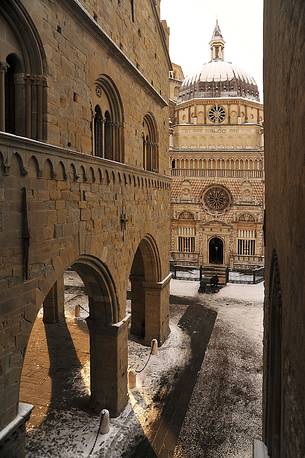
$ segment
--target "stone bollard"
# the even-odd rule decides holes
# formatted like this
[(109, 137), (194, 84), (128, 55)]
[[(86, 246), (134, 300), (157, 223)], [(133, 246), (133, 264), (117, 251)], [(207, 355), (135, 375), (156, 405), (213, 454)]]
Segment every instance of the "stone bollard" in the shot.
[(129, 369), (128, 374), (128, 385), (129, 389), (132, 389), (136, 387), (137, 383), (136, 377), (136, 373), (133, 369)]
[(154, 338), (151, 342), (151, 353), (152, 355), (156, 355), (158, 352), (158, 341), (155, 339)]
[(77, 305), (75, 307), (75, 316), (76, 318), (80, 317), (80, 307), (81, 306)]
[(107, 409), (103, 409), (101, 412), (101, 422), (99, 434), (106, 434), (109, 432), (110, 428), (110, 423), (109, 412)]

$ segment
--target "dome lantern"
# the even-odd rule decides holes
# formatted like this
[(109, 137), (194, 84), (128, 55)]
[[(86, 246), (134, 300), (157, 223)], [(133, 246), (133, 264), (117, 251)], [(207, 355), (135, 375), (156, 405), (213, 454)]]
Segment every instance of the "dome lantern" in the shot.
[(214, 30), (210, 43), (211, 55), (211, 61), (225, 60), (224, 59), (224, 48), (225, 42), (222, 35), (219, 25), (218, 20), (216, 20), (216, 24)]
[(233, 97), (244, 98), (260, 102), (258, 87), (254, 78), (242, 69), (235, 65), (224, 60), (224, 52), (225, 42), (217, 20), (210, 43), (211, 55), (211, 60), (203, 65), (200, 71), (193, 75), (186, 77), (181, 85), (177, 102), (181, 102), (195, 98), (229, 98)]

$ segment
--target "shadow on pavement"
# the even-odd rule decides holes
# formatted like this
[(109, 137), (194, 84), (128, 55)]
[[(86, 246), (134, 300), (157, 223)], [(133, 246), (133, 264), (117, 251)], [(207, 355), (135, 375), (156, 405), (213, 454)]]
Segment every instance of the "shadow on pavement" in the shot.
[(171, 303), (187, 304), (191, 304), (179, 321), (178, 326), (190, 335), (191, 343), (191, 357), (187, 366), (176, 375), (173, 388), (167, 396), (164, 403), (161, 414), (151, 427), (149, 436), (142, 440), (135, 449), (129, 451), (122, 455), (126, 458), (149, 458), (160, 457), (164, 458), (172, 456), (176, 445), (197, 378), (197, 374), (201, 367), (210, 338), (216, 321), (217, 313), (207, 308), (201, 304), (194, 304), (191, 299), (171, 296)]

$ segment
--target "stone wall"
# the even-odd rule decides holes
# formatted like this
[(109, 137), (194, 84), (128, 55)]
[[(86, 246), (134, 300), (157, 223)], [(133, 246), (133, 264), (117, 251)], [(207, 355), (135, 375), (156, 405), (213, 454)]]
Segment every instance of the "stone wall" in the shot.
[[(149, 0), (145, 1), (141, 7), (137, 6), (136, 23), (131, 22), (129, 1), (111, 2), (84, 2), (83, 10), (76, 1), (52, 2), (37, 0), (23, 0), (23, 4), (34, 22), (43, 44), (48, 71), (47, 78), (48, 89), (47, 104), (47, 138), (50, 143), (92, 154), (92, 111), (99, 100), (95, 91), (95, 80), (102, 74), (108, 74), (114, 82), (120, 95), (124, 110), (125, 162), (136, 167), (142, 167), (142, 123), (145, 113), (151, 112), (157, 121), (159, 136), (159, 150), (163, 153), (160, 157), (160, 172), (166, 173), (168, 168), (164, 153), (167, 149), (168, 139), (167, 125), (168, 121), (168, 111), (165, 107), (168, 94), (168, 82), (169, 60), (162, 38), (153, 2)], [(98, 17), (97, 22), (92, 18), (95, 11)], [(105, 34), (113, 37), (113, 43)], [(141, 38), (137, 33), (141, 29)]]
[(305, 64), (304, 56), (305, 18), (305, 5), (303, 0), (266, 0), (264, 15), (264, 64), (266, 195), (266, 273), (265, 342), (265, 393), (264, 408), (265, 440), (273, 457), (304, 457), (305, 445), (305, 424), (304, 420), (305, 404), (304, 386), (305, 372), (304, 343), (305, 339), (305, 313), (304, 309), (305, 233), (304, 217), (305, 211), (305, 164), (304, 155), (305, 133), (305, 99), (304, 86)]
[[(169, 203), (170, 183), (168, 177), (168, 108), (167, 103), (169, 59), (158, 14), (159, 5), (150, 0), (141, 3), (141, 9), (136, 5), (134, 22), (127, 12), (130, 1), (79, 2), (72, 0), (12, 0), (7, 7), (0, 6), (1, 21), (6, 23), (5, 40), (0, 33), (0, 57), (5, 60), (9, 50), (15, 48), (24, 67), (17, 70), (24, 110), (19, 111), (26, 137), (48, 141), (44, 143), (8, 134), (0, 133), (0, 314), (0, 429), (15, 419), (18, 409), (20, 376), (26, 347), (37, 312), (56, 282), (61, 282), (64, 270), (72, 265), (81, 275), (86, 287), (91, 308), (89, 321), (91, 361), (93, 369), (91, 392), (98, 408), (110, 392), (112, 412), (117, 415), (127, 403), (127, 349), (126, 290), (135, 254), (139, 246), (148, 256), (141, 286), (144, 292), (147, 332), (144, 338), (156, 337), (162, 344), (168, 335), (168, 301)], [(103, 91), (97, 90), (96, 80), (103, 75), (116, 92), (123, 118), (124, 164), (93, 156), (93, 114), (95, 105), (105, 100)], [(158, 133), (159, 173), (143, 171), (143, 118), (147, 112), (156, 122)], [(112, 354), (105, 371), (100, 361), (101, 355)], [(0, 68), (1, 90), (4, 94), (5, 65)], [(47, 304), (52, 317), (52, 301), (56, 307), (56, 293)], [(1, 100), (1, 130), (3, 126), (5, 106)]]
[[(0, 235), (1, 247), (1, 340), (4, 345), (1, 360), (5, 390), (1, 391), (3, 411), (1, 427), (16, 414), (19, 390), (19, 378), (22, 367), (23, 356), (33, 321), (48, 292), (56, 280), (62, 276), (65, 269), (72, 265), (82, 255), (91, 256), (100, 260), (107, 266), (115, 285), (118, 304), (118, 322), (126, 315), (126, 294), (133, 258), (142, 239), (148, 234), (155, 240), (161, 262), (159, 282), (168, 275), (169, 225), (169, 180), (154, 174), (105, 160), (63, 150), (2, 134), (0, 148), (2, 160), (1, 195), (2, 231)], [(164, 338), (168, 330), (168, 313), (160, 325), (164, 326)], [(121, 225), (122, 212), (128, 220), (124, 232)], [(28, 259), (24, 253), (28, 250)]]

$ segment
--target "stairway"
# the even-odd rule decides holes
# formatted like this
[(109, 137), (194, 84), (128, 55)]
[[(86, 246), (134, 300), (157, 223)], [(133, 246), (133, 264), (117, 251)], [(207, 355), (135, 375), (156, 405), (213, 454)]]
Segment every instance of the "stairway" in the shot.
[(205, 265), (207, 266), (203, 266), (202, 271), (203, 274), (209, 281), (212, 276), (218, 275), (219, 281), (219, 285), (223, 286), (226, 285), (226, 274), (227, 266), (221, 265)]

